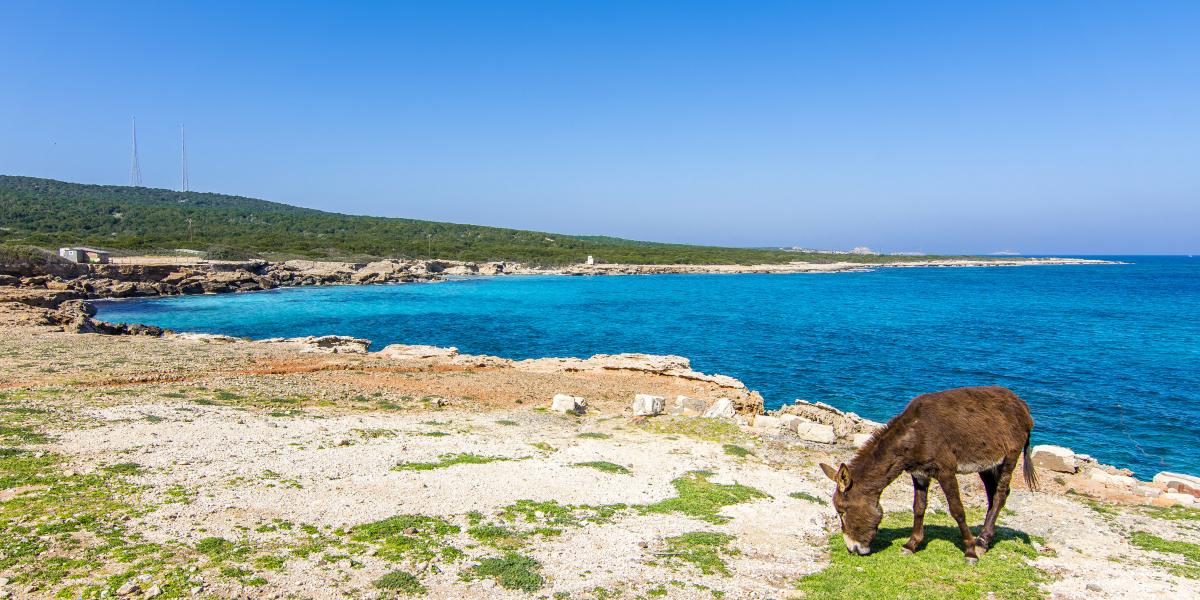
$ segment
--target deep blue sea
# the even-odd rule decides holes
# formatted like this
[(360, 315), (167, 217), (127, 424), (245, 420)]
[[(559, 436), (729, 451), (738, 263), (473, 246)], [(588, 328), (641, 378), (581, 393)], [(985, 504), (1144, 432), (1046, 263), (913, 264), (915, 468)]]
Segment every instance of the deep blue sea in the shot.
[(687, 355), (697, 370), (732, 375), (762, 393), (771, 408), (798, 398), (824, 402), (885, 422), (917, 394), (960, 386), (998, 384), (1012, 388), (1033, 407), (1035, 443), (1059, 443), (1148, 477), (1161, 470), (1200, 472), (1200, 257), (1116, 257), (1130, 265), (888, 269), (857, 273), (777, 275), (556, 276), (469, 278), (429, 284), (295, 288), (253, 293), (99, 302), (100, 319), (257, 338), (341, 334), (372, 339), (376, 350), (391, 342), (456, 346), (462, 351), (518, 358), (636, 352)]

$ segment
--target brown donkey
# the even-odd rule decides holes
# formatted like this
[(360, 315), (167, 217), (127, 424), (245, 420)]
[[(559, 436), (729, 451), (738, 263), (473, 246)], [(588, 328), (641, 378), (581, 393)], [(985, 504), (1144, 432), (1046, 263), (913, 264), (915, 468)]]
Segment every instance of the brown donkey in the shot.
[[(863, 555), (868, 554), (883, 514), (880, 503), (881, 492), (904, 471), (911, 475), (914, 489), (914, 521), (911, 536), (902, 548), (905, 553), (916, 552), (923, 539), (923, 522), (930, 479), (936, 479), (945, 494), (950, 512), (961, 530), (967, 562), (974, 563), (980, 553), (986, 552), (994, 537), (996, 519), (1007, 498), (1012, 474), (1024, 450), (1024, 478), (1031, 489), (1036, 489), (1036, 479), (1029, 454), (1029, 442), (1033, 421), (1026, 403), (1008, 389), (1001, 387), (973, 387), (955, 389), (919, 396), (868, 441), (850, 462), (836, 469), (826, 464), (819, 465), (827, 476), (837, 483), (833, 504), (838, 513), (847, 550)], [(968, 526), (956, 474), (979, 473), (987, 494), (988, 510), (979, 536), (974, 538)]]

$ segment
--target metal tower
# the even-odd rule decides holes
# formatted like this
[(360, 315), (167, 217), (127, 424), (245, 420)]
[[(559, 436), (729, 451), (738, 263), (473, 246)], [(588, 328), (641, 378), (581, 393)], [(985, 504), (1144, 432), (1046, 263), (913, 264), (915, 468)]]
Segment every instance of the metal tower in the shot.
[(131, 116), (132, 135), (131, 158), (130, 186), (141, 187), (142, 183), (137, 146), (136, 118)]
[(182, 191), (188, 191), (188, 167), (187, 160), (186, 137), (185, 125), (181, 125), (181, 155)]

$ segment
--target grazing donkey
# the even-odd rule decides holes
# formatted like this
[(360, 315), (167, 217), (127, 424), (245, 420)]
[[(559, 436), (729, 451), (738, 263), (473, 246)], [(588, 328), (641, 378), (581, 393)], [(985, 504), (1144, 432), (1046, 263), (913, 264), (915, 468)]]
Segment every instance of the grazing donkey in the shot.
[[(881, 492), (904, 471), (911, 475), (914, 489), (914, 520), (911, 536), (902, 548), (905, 553), (915, 552), (923, 540), (923, 522), (930, 479), (936, 479), (945, 494), (950, 512), (961, 530), (967, 562), (974, 563), (993, 541), (996, 519), (1008, 496), (1011, 477), (1020, 456), (1024, 450), (1023, 470), (1026, 482), (1031, 489), (1036, 489), (1036, 479), (1029, 452), (1029, 442), (1033, 421), (1026, 403), (1008, 389), (1001, 387), (973, 387), (955, 389), (919, 396), (868, 441), (850, 462), (835, 469), (825, 464), (820, 465), (825, 474), (838, 484), (832, 500), (839, 516), (846, 546), (850, 552), (867, 555), (883, 516), (880, 501)], [(988, 510), (979, 536), (974, 538), (968, 526), (956, 474), (979, 473), (987, 494)]]

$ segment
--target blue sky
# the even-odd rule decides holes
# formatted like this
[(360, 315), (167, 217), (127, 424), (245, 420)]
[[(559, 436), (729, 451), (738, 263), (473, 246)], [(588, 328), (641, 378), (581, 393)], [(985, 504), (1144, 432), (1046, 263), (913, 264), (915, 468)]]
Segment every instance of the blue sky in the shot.
[(128, 182), (128, 118), (137, 115), (144, 182), (147, 186), (178, 187), (178, 125), (187, 124), (192, 189), (247, 195), (321, 209), (678, 242), (842, 248), (863, 244), (888, 251), (1074, 253), (1200, 253), (1200, 2), (827, 3), (593, 2), (262, 3), (6, 2), (0, 59), (0, 172), (115, 185)]

